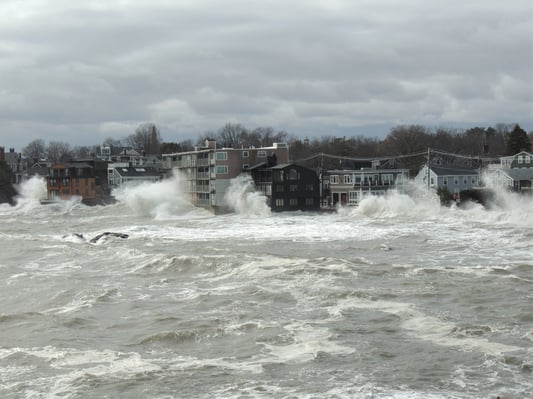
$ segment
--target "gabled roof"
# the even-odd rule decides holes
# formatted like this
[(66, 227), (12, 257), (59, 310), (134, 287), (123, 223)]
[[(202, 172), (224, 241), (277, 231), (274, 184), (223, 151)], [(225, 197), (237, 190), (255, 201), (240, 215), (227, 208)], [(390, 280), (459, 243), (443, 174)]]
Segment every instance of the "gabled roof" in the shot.
[(267, 163), (265, 162), (261, 162), (261, 163), (254, 165), (245, 169), (246, 171), (250, 171), (260, 169), (266, 168), (267, 167)]
[(507, 159), (513, 159), (518, 156), (520, 155), (524, 155), (528, 156), (533, 157), (533, 154), (526, 151), (522, 151), (518, 153), (513, 155), (503, 157), (499, 158), (502, 160)]
[(533, 180), (533, 168), (523, 168), (517, 169), (507, 168), (504, 168), (496, 170), (496, 173), (502, 173), (506, 175), (510, 178), (516, 181), (525, 180)]
[(479, 175), (479, 170), (475, 169), (463, 168), (451, 166), (441, 166), (429, 165), (430, 170), (438, 176), (454, 176), (475, 175)]
[(284, 163), (282, 164), (278, 164), (274, 166), (271, 167), (271, 169), (281, 170), (286, 168), (290, 166), (294, 166), (295, 164), (288, 163)]

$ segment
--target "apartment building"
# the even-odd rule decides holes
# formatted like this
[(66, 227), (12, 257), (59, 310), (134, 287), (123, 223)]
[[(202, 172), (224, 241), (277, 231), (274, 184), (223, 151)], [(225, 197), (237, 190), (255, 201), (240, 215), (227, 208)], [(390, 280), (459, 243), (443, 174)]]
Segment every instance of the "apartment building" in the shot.
[(289, 159), (289, 149), (286, 143), (275, 143), (270, 147), (254, 148), (234, 148), (218, 147), (216, 141), (207, 140), (203, 146), (197, 146), (194, 151), (166, 154), (162, 154), (163, 168), (167, 175), (177, 170), (186, 182), (186, 189), (191, 201), (194, 205), (204, 207), (216, 211), (225, 211), (228, 207), (225, 196), (232, 180), (245, 170), (255, 165), (266, 162), (287, 163)]

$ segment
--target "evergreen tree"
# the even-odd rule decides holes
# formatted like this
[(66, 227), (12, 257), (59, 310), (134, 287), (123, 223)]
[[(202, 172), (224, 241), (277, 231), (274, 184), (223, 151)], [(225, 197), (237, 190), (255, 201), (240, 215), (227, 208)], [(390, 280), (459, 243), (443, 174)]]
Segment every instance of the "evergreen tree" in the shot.
[(527, 134), (525, 130), (521, 128), (517, 123), (514, 128), (510, 133), (508, 137), (506, 145), (507, 149), (507, 154), (512, 155), (516, 154), (522, 151), (531, 151), (531, 143)]

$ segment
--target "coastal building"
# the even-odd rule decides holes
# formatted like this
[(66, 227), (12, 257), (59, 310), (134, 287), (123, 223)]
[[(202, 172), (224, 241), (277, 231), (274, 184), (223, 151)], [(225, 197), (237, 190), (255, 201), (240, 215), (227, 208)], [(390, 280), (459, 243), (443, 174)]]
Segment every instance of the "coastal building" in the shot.
[(23, 181), (24, 169), (24, 163), (22, 160), (22, 154), (15, 152), (14, 148), (10, 148), (9, 152), (5, 152), (3, 147), (0, 147), (1, 156), (0, 160), (4, 161), (11, 170), (12, 172), (12, 184), (18, 184)]
[(127, 164), (130, 166), (144, 166), (154, 168), (158, 170), (161, 168), (161, 161), (158, 155), (154, 154), (150, 154), (140, 153), (131, 147), (108, 145), (103, 145), (97, 148), (97, 159), (104, 160), (111, 164), (115, 163), (120, 165)]
[(120, 188), (126, 185), (130, 185), (139, 184), (145, 182), (156, 182), (161, 179), (161, 175), (157, 169), (155, 168), (144, 166), (129, 166), (129, 163), (123, 164), (115, 163), (108, 166), (108, 182), (110, 189)]
[(107, 178), (107, 162), (94, 160), (84, 160), (82, 161), (74, 161), (52, 165), (49, 169), (47, 178), (47, 190), (48, 198), (46, 202), (53, 202), (59, 200), (66, 200), (74, 198), (80, 198), (83, 203), (90, 205), (101, 204), (106, 203), (111, 201)]
[(409, 180), (409, 171), (406, 169), (394, 169), (371, 167), (369, 168), (361, 168), (357, 170), (327, 170), (322, 173), (322, 207), (329, 207), (337, 206), (339, 204), (343, 206), (353, 206), (358, 205), (361, 201), (369, 196), (375, 196), (384, 195), (389, 189), (403, 189), (403, 185)]
[(533, 154), (523, 151), (514, 155), (500, 158), (500, 166), (491, 170), (491, 174), (496, 182), (513, 190), (518, 191), (531, 190), (533, 186)]
[(216, 141), (207, 140), (203, 146), (197, 146), (194, 151), (166, 154), (162, 154), (163, 170), (168, 175), (177, 170), (186, 182), (186, 189), (191, 202), (195, 205), (211, 209), (215, 211), (224, 211), (228, 206), (225, 200), (225, 194), (230, 185), (231, 180), (249, 167), (269, 160), (281, 163), (287, 163), (289, 158), (289, 149), (286, 143), (275, 143), (270, 147), (254, 148), (236, 148), (218, 147)]
[(257, 190), (261, 192), (267, 197), (271, 210), (276, 212), (283, 211), (318, 211), (320, 208), (320, 183), (317, 175), (313, 170), (294, 164), (274, 164), (262, 163), (245, 170), (250, 173)]
[(435, 190), (446, 189), (452, 194), (458, 194), (464, 190), (468, 190), (480, 187), (480, 173), (479, 169), (468, 168), (464, 167), (459, 167), (452, 165), (431, 165), (424, 165), (415, 178), (415, 183), (420, 186)]
[(28, 166), (26, 179), (31, 179), (29, 178), (36, 177), (45, 178), (47, 177), (49, 173), (49, 169), (51, 165), (49, 162), (45, 161), (40, 161), (42, 162), (37, 162), (30, 165), (32, 166)]

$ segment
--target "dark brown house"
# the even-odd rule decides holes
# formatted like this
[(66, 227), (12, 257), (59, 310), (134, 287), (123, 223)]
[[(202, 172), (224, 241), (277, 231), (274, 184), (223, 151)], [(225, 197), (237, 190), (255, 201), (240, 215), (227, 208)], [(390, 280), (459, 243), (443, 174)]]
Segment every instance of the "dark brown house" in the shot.
[(245, 170), (250, 172), (257, 190), (262, 192), (268, 199), (272, 211), (318, 211), (320, 208), (320, 185), (318, 177), (313, 170), (294, 164), (282, 164), (271, 166), (264, 163)]
[(49, 168), (49, 172), (47, 178), (47, 185), (48, 201), (54, 201), (60, 199), (70, 199), (74, 197), (80, 197), (83, 203), (90, 205), (101, 204), (106, 203), (111, 201), (107, 178), (107, 162), (101, 161), (88, 160), (86, 161), (73, 161), (66, 163), (55, 164)]

